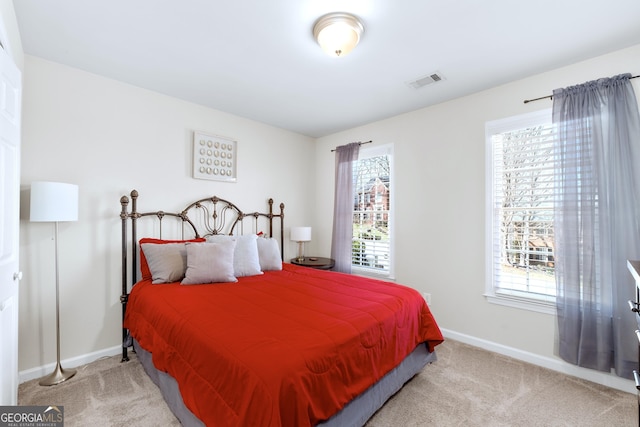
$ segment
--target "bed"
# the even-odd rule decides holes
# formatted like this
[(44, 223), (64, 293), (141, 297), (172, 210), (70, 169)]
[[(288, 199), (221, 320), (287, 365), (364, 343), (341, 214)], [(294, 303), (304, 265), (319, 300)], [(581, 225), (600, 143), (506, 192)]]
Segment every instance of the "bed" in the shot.
[[(443, 339), (437, 324), (421, 295), (409, 287), (354, 275), (312, 269), (283, 262), (284, 228), (284, 204), (274, 213), (273, 200), (269, 199), (267, 212), (245, 213), (233, 203), (217, 197), (200, 199), (173, 213), (164, 211), (140, 212), (137, 207), (138, 191), (121, 198), (122, 250), (123, 361), (127, 361), (129, 348), (133, 346), (147, 373), (160, 388), (168, 405), (183, 425), (234, 426), (361, 426), (405, 383), (436, 358), (434, 349)], [(151, 220), (154, 225), (141, 225), (142, 220)]]

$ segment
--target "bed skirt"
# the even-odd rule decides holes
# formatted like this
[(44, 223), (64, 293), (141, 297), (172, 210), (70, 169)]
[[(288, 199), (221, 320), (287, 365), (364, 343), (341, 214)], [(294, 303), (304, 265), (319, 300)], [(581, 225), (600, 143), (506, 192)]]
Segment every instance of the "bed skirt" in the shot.
[[(346, 405), (342, 410), (327, 420), (317, 425), (323, 427), (354, 426), (363, 426), (366, 422), (377, 410), (381, 408), (388, 399), (401, 389), (404, 384), (423, 369), (426, 364), (434, 362), (437, 358), (435, 352), (430, 353), (425, 344), (419, 344), (398, 366), (388, 373), (375, 384)], [(151, 353), (143, 349), (135, 339), (133, 345), (139, 359), (148, 375), (159, 388), (168, 406), (184, 427), (205, 426), (185, 405), (179, 392), (177, 381), (167, 373), (155, 369), (152, 360)]]

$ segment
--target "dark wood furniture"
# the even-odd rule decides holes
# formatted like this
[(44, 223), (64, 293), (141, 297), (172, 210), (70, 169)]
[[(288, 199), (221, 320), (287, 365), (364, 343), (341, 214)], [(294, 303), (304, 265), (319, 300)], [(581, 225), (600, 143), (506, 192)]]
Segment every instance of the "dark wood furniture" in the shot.
[(329, 270), (333, 268), (335, 264), (334, 260), (330, 258), (318, 257), (305, 257), (300, 260), (296, 258), (291, 259), (291, 263), (296, 265), (318, 269), (323, 270)]
[[(628, 268), (635, 280), (636, 286), (636, 300), (634, 301), (629, 300), (629, 305), (630, 309), (635, 315), (638, 327), (635, 332), (636, 338), (639, 343), (639, 355), (640, 353), (640, 261), (636, 261), (628, 260), (627, 263)], [(638, 391), (638, 424), (640, 427), (640, 355), (638, 369), (633, 371), (636, 388)]]

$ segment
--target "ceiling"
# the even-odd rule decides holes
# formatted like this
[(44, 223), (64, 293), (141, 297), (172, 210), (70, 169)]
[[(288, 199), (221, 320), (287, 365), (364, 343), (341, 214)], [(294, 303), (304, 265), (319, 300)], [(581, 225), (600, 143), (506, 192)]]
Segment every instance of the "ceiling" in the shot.
[[(13, 0), (25, 53), (312, 137), (318, 137), (438, 103), (640, 43), (640, 0), (543, 0), (527, 1), (501, 0), (403, 0), (250, 0), (234, 1), (212, 0), (54, 0)], [(350, 12), (360, 17), (366, 27), (360, 43), (348, 56), (333, 59), (323, 52), (312, 37), (312, 25), (322, 14), (339, 11)], [(406, 83), (438, 71), (444, 80), (415, 90)]]

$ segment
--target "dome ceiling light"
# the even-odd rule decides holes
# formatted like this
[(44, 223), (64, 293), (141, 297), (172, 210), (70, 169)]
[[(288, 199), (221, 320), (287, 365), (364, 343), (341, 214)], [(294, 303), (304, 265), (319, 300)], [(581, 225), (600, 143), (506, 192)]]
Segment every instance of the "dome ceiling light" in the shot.
[(346, 55), (357, 45), (364, 30), (362, 22), (356, 17), (350, 14), (344, 13), (330, 13), (319, 18), (314, 25), (313, 30), (314, 37), (325, 52), (331, 56), (336, 57), (342, 57)]

